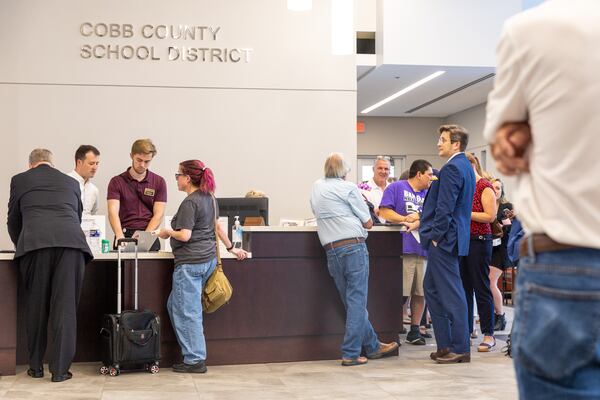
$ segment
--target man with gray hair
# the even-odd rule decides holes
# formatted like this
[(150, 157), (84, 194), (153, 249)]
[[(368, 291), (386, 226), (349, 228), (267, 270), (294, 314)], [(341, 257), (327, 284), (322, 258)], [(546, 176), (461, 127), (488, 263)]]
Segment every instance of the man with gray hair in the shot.
[(43, 358), (45, 353), (48, 323), (52, 328), (50, 335), (53, 345), (49, 365), (53, 382), (59, 382), (72, 378), (69, 368), (75, 353), (76, 339), (76, 310), (84, 275), (84, 266), (93, 258), (80, 226), (82, 209), (79, 184), (72, 178), (55, 169), (52, 162), (52, 153), (46, 149), (34, 149), (29, 156), (29, 170), (14, 176), (11, 181), (7, 223), (9, 235), (16, 248), (14, 258), (19, 267), (26, 300), (25, 322), (27, 329), (27, 342), (29, 361), (28, 375), (34, 378), (43, 378)]
[[(373, 177), (369, 180), (359, 185), (362, 193), (366, 200), (373, 204), (375, 214), (379, 217), (379, 207), (385, 190), (389, 184), (388, 179), (390, 175), (391, 167), (391, 161), (389, 156), (377, 156), (373, 166)], [(380, 216), (381, 222), (386, 222)]]
[[(310, 201), (311, 207), (317, 220), (317, 230), (320, 242), (326, 250), (329, 272), (334, 280), (346, 310), (346, 326), (342, 349), (342, 366), (350, 366), (366, 364), (369, 359), (376, 359), (393, 354), (398, 349), (398, 343), (381, 343), (368, 318), (367, 305), (369, 265), (368, 251), (365, 242), (367, 232), (373, 225), (368, 208), (355, 184), (345, 181), (346, 176), (350, 169), (340, 153), (331, 153), (324, 164), (325, 177), (314, 182)], [(360, 356), (363, 347), (368, 357)]]

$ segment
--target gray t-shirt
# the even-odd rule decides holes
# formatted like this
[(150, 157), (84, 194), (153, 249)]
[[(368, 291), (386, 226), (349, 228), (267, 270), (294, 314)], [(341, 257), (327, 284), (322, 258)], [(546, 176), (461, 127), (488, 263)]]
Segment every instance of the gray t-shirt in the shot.
[(175, 230), (188, 229), (192, 231), (191, 239), (187, 242), (184, 242), (171, 238), (170, 242), (175, 261), (175, 266), (182, 264), (198, 264), (208, 262), (216, 257), (216, 247), (215, 228), (214, 224), (215, 218), (215, 214), (213, 202), (211, 195), (203, 193), (197, 190), (186, 197), (181, 204), (177, 212), (173, 217), (171, 223), (171, 227)]

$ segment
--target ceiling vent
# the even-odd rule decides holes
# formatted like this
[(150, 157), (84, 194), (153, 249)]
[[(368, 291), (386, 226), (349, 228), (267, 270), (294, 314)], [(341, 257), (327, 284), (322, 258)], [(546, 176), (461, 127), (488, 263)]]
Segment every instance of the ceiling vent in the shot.
[(426, 102), (411, 109), (404, 113), (409, 114), (428, 106), (463, 90), (493, 77), (495, 76), (494, 72), (489, 74), (468, 83), (462, 86), (448, 92), (438, 97)]

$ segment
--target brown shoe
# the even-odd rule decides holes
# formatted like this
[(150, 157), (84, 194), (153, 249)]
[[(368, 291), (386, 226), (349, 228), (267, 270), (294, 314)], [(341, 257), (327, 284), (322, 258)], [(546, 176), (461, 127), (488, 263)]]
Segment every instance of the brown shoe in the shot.
[(436, 362), (440, 364), (448, 364), (465, 363), (469, 363), (470, 361), (470, 353), (455, 353), (449, 352), (449, 353), (441, 357), (437, 357)]
[(380, 341), (380, 347), (378, 351), (374, 353), (367, 355), (368, 360), (369, 359), (377, 359), (389, 356), (399, 348), (399, 344), (397, 342), (385, 343), (381, 343)]
[(450, 353), (450, 349), (448, 348), (441, 348), (443, 349), (439, 349), (435, 352), (430, 353), (430, 358), (435, 361), (437, 358), (442, 357)]

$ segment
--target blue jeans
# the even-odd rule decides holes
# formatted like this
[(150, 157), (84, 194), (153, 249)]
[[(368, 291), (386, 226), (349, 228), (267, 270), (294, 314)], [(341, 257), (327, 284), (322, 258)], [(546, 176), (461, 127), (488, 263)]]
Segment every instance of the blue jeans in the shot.
[(583, 249), (578, 249), (541, 253), (521, 258), (517, 283), (516, 309), (512, 335), (515, 365), (520, 395), (524, 399), (570, 399), (600, 399), (600, 249)]
[(363, 347), (367, 355), (377, 352), (379, 348), (379, 342), (376, 334), (368, 318), (367, 305), (368, 290), (369, 258), (365, 243), (356, 243), (327, 250), (328, 270), (334, 281), (346, 310), (346, 322), (345, 333), (342, 348), (342, 358), (347, 359), (354, 359), (360, 356)]
[(206, 346), (203, 328), (203, 319), (201, 297), (204, 285), (215, 269), (217, 260), (215, 258), (209, 262), (200, 264), (181, 264), (175, 267), (172, 280), (172, 290), (168, 299), (167, 308), (177, 339), (182, 351), (184, 364), (194, 364), (206, 359)]

